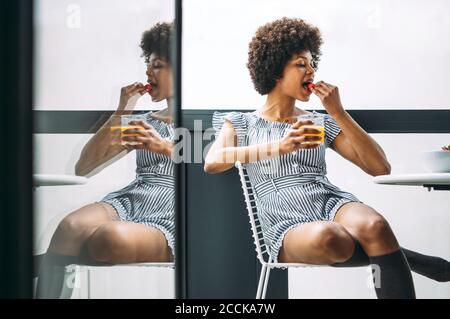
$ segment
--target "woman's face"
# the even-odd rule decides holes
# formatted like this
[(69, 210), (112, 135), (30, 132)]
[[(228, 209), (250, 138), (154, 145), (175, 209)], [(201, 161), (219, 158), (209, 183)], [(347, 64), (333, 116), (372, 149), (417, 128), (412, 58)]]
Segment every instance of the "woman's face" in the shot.
[(305, 85), (309, 82), (313, 82), (315, 73), (315, 71), (312, 65), (312, 54), (308, 51), (304, 51), (293, 55), (284, 68), (282, 76), (277, 82), (276, 86), (282, 93), (295, 99), (300, 100), (305, 102), (309, 100), (311, 93)]
[(158, 102), (168, 98), (171, 98), (173, 94), (172, 75), (172, 71), (170, 63), (164, 58), (160, 57), (153, 53), (149, 56), (149, 61), (147, 64), (147, 68), (146, 73), (148, 82), (152, 83), (153, 89), (150, 93), (153, 102)]

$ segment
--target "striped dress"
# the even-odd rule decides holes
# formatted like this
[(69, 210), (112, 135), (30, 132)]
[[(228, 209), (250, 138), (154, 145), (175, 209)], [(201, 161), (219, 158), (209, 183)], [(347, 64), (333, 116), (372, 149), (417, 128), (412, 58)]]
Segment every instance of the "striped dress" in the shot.
[[(361, 202), (352, 194), (344, 191), (333, 185), (326, 176), (325, 152), (333, 140), (339, 134), (340, 129), (335, 120), (329, 114), (324, 114), (325, 139), (323, 144), (319, 147), (314, 149), (303, 149), (270, 159), (244, 164), (255, 192), (256, 203), (261, 224), (265, 243), (270, 249), (271, 256), (276, 263), (285, 233), (303, 223), (318, 221), (332, 221), (338, 209), (344, 204), (350, 202)], [(291, 124), (287, 123), (268, 121), (251, 112), (246, 113), (234, 112), (221, 113), (215, 111), (212, 121), (217, 137), (225, 120), (230, 121), (235, 130), (237, 138), (237, 146), (245, 146), (257, 144), (263, 144), (283, 138)], [(316, 115), (320, 113), (313, 111)]]
[[(109, 204), (113, 206), (117, 212), (121, 220), (152, 226), (160, 230), (165, 236), (174, 256), (175, 250), (174, 240), (175, 236), (174, 213), (174, 165), (170, 157), (160, 154), (138, 149), (136, 152), (136, 178), (127, 186), (117, 191), (108, 194), (101, 201)], [(145, 113), (146, 122), (155, 128), (163, 139), (173, 140), (174, 136), (174, 126), (156, 119), (151, 116), (152, 112)]]

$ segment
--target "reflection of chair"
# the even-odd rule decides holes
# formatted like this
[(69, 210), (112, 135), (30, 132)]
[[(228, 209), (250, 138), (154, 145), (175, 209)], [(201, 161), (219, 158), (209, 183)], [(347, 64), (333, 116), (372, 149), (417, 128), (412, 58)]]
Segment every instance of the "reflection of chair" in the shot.
[[(73, 264), (66, 266), (63, 289), (61, 293), (61, 298), (66, 299), (70, 299), (77, 295), (90, 299), (91, 297), (91, 282), (92, 284), (91, 271), (98, 269), (108, 269), (142, 267), (146, 268), (155, 267), (169, 268), (174, 269), (174, 262), (153, 262), (151, 263), (139, 263), (121, 264), (103, 265), (81, 264)], [(59, 222), (68, 214), (64, 213), (52, 218), (48, 223), (45, 229), (36, 241), (36, 245), (37, 251), (46, 251), (51, 239), (51, 235), (55, 232)], [(37, 285), (37, 280), (33, 283)]]
[(271, 269), (276, 268), (286, 269), (290, 267), (326, 267), (327, 265), (306, 264), (296, 263), (274, 263), (270, 253), (270, 247), (265, 244), (263, 236), (262, 226), (259, 220), (258, 216), (256, 199), (254, 190), (246, 170), (238, 160), (235, 164), (235, 166), (238, 170), (245, 200), (253, 237), (256, 248), (257, 257), (262, 266), (257, 290), (256, 299), (264, 299), (266, 294), (269, 277)]
[[(61, 295), (61, 298), (68, 299), (72, 297), (73, 292), (73, 288), (82, 289), (83, 291), (79, 292), (79, 295), (83, 296), (88, 299), (91, 299), (91, 271), (95, 269), (106, 268), (120, 268), (143, 267), (147, 268), (152, 267), (158, 267), (169, 268), (174, 269), (174, 262), (152, 262), (150, 263), (137, 263), (123, 264), (94, 266), (90, 265), (74, 264), (66, 266), (66, 270), (65, 283), (64, 288)], [(86, 284), (84, 286), (82, 282)]]
[[(65, 267), (64, 284), (61, 294), (61, 298), (68, 299), (79, 296), (90, 299), (92, 295), (91, 290), (92, 276), (92, 271), (99, 269), (132, 269), (133, 267), (144, 268), (153, 268), (157, 267), (174, 269), (174, 262), (153, 262), (151, 263), (140, 263), (120, 264), (104, 265), (82, 264), (71, 264)], [(42, 258), (50, 243), (52, 235), (55, 233), (58, 225), (65, 216), (67, 216), (67, 213), (63, 213), (54, 217), (48, 222), (46, 224), (45, 230), (41, 232), (37, 238), (35, 247), (37, 252), (42, 252), (40, 256)], [(34, 284), (36, 287), (37, 281), (37, 276)], [(37, 289), (34, 286), (34, 292)]]

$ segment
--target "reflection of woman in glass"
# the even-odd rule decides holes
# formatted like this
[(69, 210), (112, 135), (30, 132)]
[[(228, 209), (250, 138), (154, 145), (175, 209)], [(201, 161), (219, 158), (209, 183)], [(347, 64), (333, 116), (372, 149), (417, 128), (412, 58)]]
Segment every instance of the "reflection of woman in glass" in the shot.
[[(336, 266), (350, 266), (374, 264), (379, 265), (381, 286), (375, 288), (378, 298), (415, 298), (415, 292), (410, 269), (421, 274), (439, 281), (450, 281), (449, 263), (441, 258), (422, 255), (400, 247), (394, 234), (385, 218), (370, 206), (364, 204), (353, 195), (334, 186), (326, 177), (325, 149), (329, 147), (371, 175), (390, 174), (390, 166), (382, 149), (350, 116), (342, 106), (337, 87), (322, 81), (315, 83), (315, 89), (309, 90), (307, 85), (313, 82), (321, 51), (322, 38), (318, 29), (299, 19), (282, 18), (259, 28), (249, 46), (248, 68), (256, 90), (263, 95), (268, 94), (265, 104), (256, 111), (247, 113), (214, 113), (213, 125), (217, 131), (216, 140), (210, 149), (205, 161), (205, 172), (218, 173), (232, 168), (235, 160), (241, 161), (246, 168), (255, 191), (265, 240), (270, 247), (273, 260), (289, 263), (332, 264)], [(310, 113), (295, 106), (296, 99), (305, 102), (309, 100), (312, 92), (319, 97), (328, 114), (324, 115), (325, 138), (322, 144), (319, 136), (306, 136), (318, 132), (304, 126), (312, 122), (297, 121), (292, 125), (291, 118)]]
[[(87, 175), (97, 172), (113, 159), (124, 155), (135, 149), (137, 166), (135, 180), (123, 189), (109, 194), (100, 201), (85, 206), (71, 213), (62, 220), (54, 234), (40, 270), (37, 293), (37, 297), (50, 298), (59, 298), (62, 286), (65, 266), (74, 263), (106, 263), (111, 264), (149, 262), (165, 262), (173, 260), (174, 238), (174, 193), (172, 152), (174, 131), (171, 118), (172, 110), (172, 73), (170, 57), (173, 24), (159, 23), (143, 34), (141, 45), (147, 64), (146, 74), (149, 82), (153, 87), (149, 94), (154, 102), (167, 100), (167, 108), (157, 112), (145, 113), (143, 120), (133, 123), (145, 128), (145, 130), (132, 130), (125, 132), (136, 136), (124, 136), (121, 143), (117, 143), (115, 134), (111, 133), (111, 119), (106, 122), (86, 144), (76, 165), (76, 175)], [(147, 92), (143, 83), (135, 83), (122, 89), (118, 108), (115, 114), (119, 115), (130, 112), (134, 107), (138, 98)]]

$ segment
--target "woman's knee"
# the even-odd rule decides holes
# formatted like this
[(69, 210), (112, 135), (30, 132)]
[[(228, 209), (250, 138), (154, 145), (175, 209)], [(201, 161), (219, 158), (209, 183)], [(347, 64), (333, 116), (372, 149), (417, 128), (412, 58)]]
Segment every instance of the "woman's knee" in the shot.
[(346, 231), (344, 227), (335, 223), (323, 223), (316, 225), (313, 234), (312, 243), (314, 248), (319, 250), (333, 263), (344, 262), (350, 258), (354, 249), (354, 241), (350, 234)]
[(119, 263), (123, 260), (129, 260), (135, 252), (129, 238), (128, 230), (120, 223), (113, 222), (99, 227), (89, 239), (87, 243), (87, 250), (90, 258), (94, 259), (95, 261), (111, 263)]
[(86, 225), (84, 221), (76, 215), (72, 213), (62, 219), (58, 225), (56, 230), (52, 237), (51, 246), (57, 245), (68, 244), (73, 246), (75, 243), (81, 242), (85, 239), (83, 235), (86, 231)]
[(390, 226), (386, 219), (380, 214), (375, 214), (375, 215), (367, 219), (364, 224), (359, 227), (359, 234), (358, 239), (362, 242), (370, 242), (384, 240), (390, 240), (395, 237)]
[(59, 223), (57, 228), (52, 237), (49, 250), (61, 253), (67, 253), (74, 254), (78, 253), (84, 245), (86, 241), (95, 231), (100, 225), (114, 220), (114, 217), (98, 203), (94, 203), (85, 206), (69, 214)]
[(69, 216), (64, 217), (58, 225), (56, 232), (57, 233), (65, 235), (75, 235), (81, 232), (83, 228), (82, 225), (84, 223), (77, 218), (71, 214), (67, 215)]

